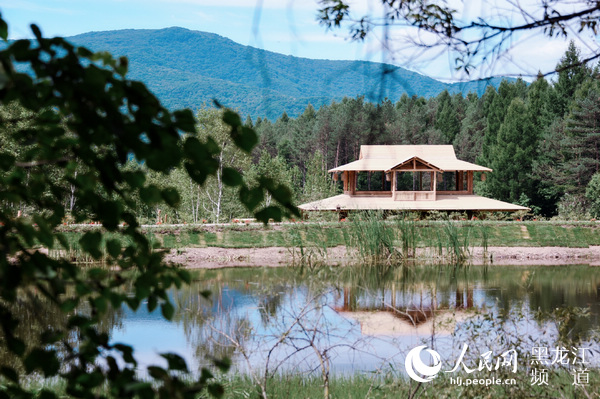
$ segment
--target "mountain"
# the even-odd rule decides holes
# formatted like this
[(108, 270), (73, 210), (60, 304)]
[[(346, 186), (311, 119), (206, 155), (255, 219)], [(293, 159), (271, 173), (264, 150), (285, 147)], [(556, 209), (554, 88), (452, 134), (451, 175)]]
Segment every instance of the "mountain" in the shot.
[(211, 104), (214, 98), (224, 105), (236, 109), (243, 115), (249, 114), (254, 118), (258, 116), (276, 119), (285, 111), (292, 117), (302, 112), (309, 103), (316, 107), (347, 97), (363, 96), (370, 101), (378, 101), (386, 97), (395, 102), (403, 93), (427, 97), (435, 96), (445, 89), (452, 93), (473, 91), (481, 95), (488, 84), (499, 85), (501, 78), (482, 81), (448, 84), (399, 67), (374, 62), (318, 60), (288, 56), (242, 45), (215, 34), (173, 27), (159, 30), (125, 30), (92, 32), (66, 38), (74, 44), (87, 47), (94, 51), (108, 51), (115, 56), (125, 55), (130, 59), (128, 78), (143, 81), (169, 109), (184, 108), (199, 109), (204, 103)]

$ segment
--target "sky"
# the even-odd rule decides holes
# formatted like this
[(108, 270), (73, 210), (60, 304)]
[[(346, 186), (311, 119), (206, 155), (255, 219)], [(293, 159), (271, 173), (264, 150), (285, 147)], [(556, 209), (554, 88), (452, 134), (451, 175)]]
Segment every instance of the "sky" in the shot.
[[(91, 31), (126, 29), (157, 29), (174, 26), (219, 34), (241, 44), (248, 45), (283, 54), (316, 59), (365, 60), (395, 64), (438, 79), (448, 81), (464, 79), (465, 75), (455, 71), (455, 54), (442, 51), (420, 53), (416, 48), (405, 45), (405, 40), (420, 34), (413, 28), (397, 28), (389, 34), (393, 51), (382, 51), (380, 31), (365, 42), (357, 43), (347, 39), (348, 33), (343, 29), (329, 31), (317, 22), (318, 0), (5, 0), (0, 11), (9, 25), (9, 37), (15, 39), (32, 37), (29, 26), (32, 22), (38, 25), (45, 36), (70, 36)], [(528, 81), (540, 71), (547, 72), (553, 69), (567, 48), (568, 41), (563, 38), (552, 39), (528, 33), (519, 36), (512, 42), (511, 53), (499, 62), (485, 64), (469, 76), (473, 78), (492, 76), (522, 76)], [(497, 15), (491, 15), (482, 1), (460, 0), (447, 0), (451, 6), (456, 6), (458, 17), (469, 18), (480, 16), (499, 19)], [(377, 0), (351, 0), (357, 11), (378, 15)], [(584, 54), (588, 51), (598, 51), (598, 38), (573, 36)]]

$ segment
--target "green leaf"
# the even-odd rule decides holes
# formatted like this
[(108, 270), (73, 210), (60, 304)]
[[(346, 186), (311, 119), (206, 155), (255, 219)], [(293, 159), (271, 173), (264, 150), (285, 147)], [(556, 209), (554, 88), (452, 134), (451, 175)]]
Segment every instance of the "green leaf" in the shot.
[(260, 211), (255, 213), (256, 219), (264, 223), (268, 223), (269, 219), (273, 219), (275, 221), (281, 221), (282, 217), (282, 212), (280, 208), (275, 206), (269, 206), (264, 208)]
[(234, 142), (238, 147), (248, 153), (251, 153), (253, 148), (258, 142), (258, 137), (252, 128), (244, 126), (236, 129), (232, 131), (231, 135)]
[(123, 177), (127, 183), (128, 184), (133, 188), (137, 188), (142, 187), (145, 182), (146, 178), (144, 173), (140, 171), (134, 171), (132, 172), (127, 172), (123, 173)]
[(228, 372), (232, 364), (231, 359), (227, 357), (225, 357), (221, 359), (213, 359), (214, 364), (220, 371), (224, 372)]
[(95, 308), (100, 314), (104, 314), (106, 311), (108, 307), (108, 302), (105, 297), (100, 296), (91, 300), (91, 302)]
[(174, 370), (179, 371), (188, 372), (187, 364), (186, 363), (184, 359), (178, 355), (173, 353), (162, 353), (164, 354), (160, 354), (160, 356), (166, 359), (168, 363), (168, 366), (169, 370)]
[(147, 308), (149, 312), (151, 312), (155, 310), (158, 304), (158, 300), (156, 296), (154, 295), (153, 295), (149, 297), (147, 303)]
[(149, 375), (155, 379), (160, 380), (167, 380), (169, 377), (168, 372), (163, 369), (157, 366), (150, 366), (149, 365), (148, 370)]
[(236, 128), (242, 126), (240, 115), (235, 112), (229, 109), (226, 109), (223, 113), (223, 115), (222, 120), (228, 125), (233, 128)]
[(177, 110), (172, 113), (176, 121), (177, 127), (181, 130), (188, 133), (192, 133), (196, 131), (196, 121), (193, 114), (191, 110), (187, 109), (182, 110)]
[(164, 317), (168, 320), (172, 320), (174, 313), (174, 309), (173, 305), (169, 302), (168, 302), (161, 304), (161, 310)]
[(5, 41), (7, 40), (8, 36), (8, 26), (6, 22), (2, 18), (0, 13), (0, 38), (1, 38)]
[(121, 252), (121, 243), (116, 239), (108, 239), (106, 243), (106, 248), (108, 252), (111, 256), (115, 258), (118, 257)]
[(181, 199), (179, 193), (176, 189), (172, 188), (166, 188), (162, 190), (162, 197), (167, 204), (172, 207), (177, 207), (179, 204)]
[(34, 35), (38, 41), (41, 41), (43, 39), (42, 34), (38, 26), (34, 24), (31, 24), (30, 27)]
[(178, 275), (180, 279), (184, 281), (185, 283), (189, 285), (191, 282), (191, 275), (189, 271), (183, 269), (179, 269), (177, 272)]
[(24, 342), (20, 339), (13, 337), (7, 337), (6, 342), (7, 340), (7, 347), (8, 347), (10, 351), (19, 356), (23, 355), (25, 351), (25, 346)]
[(224, 396), (225, 390), (222, 384), (216, 383), (212, 383), (207, 386), (207, 391), (213, 396), (217, 398), (220, 398)]
[(8, 379), (16, 383), (19, 383), (19, 376), (17, 372), (12, 368), (11, 367), (3, 366), (4, 367), (0, 367), (0, 374), (1, 374)]
[[(8, 153), (0, 153), (0, 169), (6, 171), (13, 167), (16, 159), (14, 156)], [(1, 69), (0, 73), (2, 73)]]
[(80, 315), (74, 315), (69, 318), (67, 326), (70, 328), (77, 327), (82, 329), (85, 328), (89, 327), (91, 324), (91, 320), (87, 317)]
[(243, 183), (243, 179), (241, 174), (233, 168), (225, 167), (223, 170), (222, 178), (224, 183), (229, 186), (237, 186), (242, 184)]
[(263, 190), (259, 188), (255, 188), (249, 189), (243, 185), (240, 189), (239, 194), (240, 201), (245, 205), (248, 210), (252, 211), (263, 201), (264, 197)]
[(55, 393), (44, 389), (38, 395), (38, 399), (58, 399), (58, 397)]
[(101, 208), (98, 212), (98, 215), (102, 218), (103, 226), (110, 231), (117, 229), (120, 220), (122, 208), (120, 204), (116, 201), (104, 201), (101, 206)]
[(154, 185), (149, 185), (151, 186), (144, 187), (140, 189), (140, 197), (144, 203), (150, 206), (160, 203), (162, 198), (161, 191), (158, 187)]
[(208, 299), (209, 301), (212, 294), (213, 293), (209, 290), (204, 290), (199, 293), (203, 298)]
[(79, 301), (75, 298), (71, 299), (67, 299), (63, 301), (60, 305), (61, 310), (65, 313), (67, 313), (73, 311), (77, 306)]
[(134, 382), (136, 383), (127, 384), (124, 388), (125, 392), (136, 392), (152, 388), (152, 383), (148, 382)]
[(103, 255), (99, 248), (102, 238), (102, 234), (97, 231), (92, 232), (88, 231), (83, 235), (79, 241), (79, 243), (82, 249), (87, 252), (96, 259), (98, 259)]
[(28, 373), (30, 373), (37, 369), (39, 369), (43, 372), (45, 376), (49, 377), (57, 374), (60, 368), (60, 363), (56, 355), (55, 351), (51, 350), (44, 350), (37, 348), (32, 350), (30, 354), (24, 359), (24, 365)]
[(121, 352), (124, 361), (131, 364), (137, 365), (137, 363), (134, 357), (133, 356), (133, 349), (131, 346), (122, 344), (114, 344), (113, 348)]

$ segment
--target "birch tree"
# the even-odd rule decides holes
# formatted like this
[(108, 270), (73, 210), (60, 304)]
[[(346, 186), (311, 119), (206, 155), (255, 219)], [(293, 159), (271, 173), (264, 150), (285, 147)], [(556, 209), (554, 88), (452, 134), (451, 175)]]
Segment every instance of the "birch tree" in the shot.
[(215, 157), (218, 162), (218, 167), (214, 176), (209, 177), (203, 186), (197, 187), (196, 204), (196, 216), (200, 204), (212, 221), (219, 223), (223, 221), (223, 215), (230, 215), (242, 216), (244, 211), (235, 198), (235, 191), (226, 185), (224, 173), (227, 168), (231, 168), (243, 173), (250, 167), (251, 157), (236, 146), (230, 136), (230, 128), (223, 120), (222, 111), (206, 108), (198, 112), (197, 116), (198, 134), (208, 145), (217, 145), (219, 150)]

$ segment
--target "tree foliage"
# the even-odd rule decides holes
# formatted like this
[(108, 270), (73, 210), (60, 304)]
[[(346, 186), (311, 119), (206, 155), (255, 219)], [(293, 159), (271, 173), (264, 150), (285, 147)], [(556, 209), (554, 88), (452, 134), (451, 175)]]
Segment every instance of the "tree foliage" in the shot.
[[(0, 54), (0, 106), (8, 111), (9, 127), (17, 147), (1, 146), (0, 156), (0, 343), (18, 359), (16, 364), (0, 366), (0, 373), (7, 381), (0, 388), (0, 398), (32, 397), (22, 385), (23, 378), (17, 371), (64, 379), (69, 397), (95, 397), (192, 398), (202, 391), (219, 397), (223, 388), (214, 383), (209, 370), (185, 379), (179, 378), (189, 370), (182, 358), (172, 353), (161, 354), (168, 366), (150, 366), (147, 371), (152, 380), (140, 379), (137, 373), (137, 363), (130, 346), (110, 342), (108, 335), (98, 328), (101, 318), (110, 310), (125, 306), (135, 309), (145, 302), (149, 310), (159, 308), (165, 318), (171, 319), (175, 310), (166, 292), (172, 287), (178, 287), (190, 280), (189, 272), (166, 264), (141, 232), (136, 210), (136, 198), (145, 205), (177, 207), (182, 197), (175, 187), (162, 187), (137, 168), (126, 168), (127, 161), (133, 159), (149, 171), (166, 174), (182, 165), (191, 179), (201, 185), (218, 172), (220, 147), (214, 139), (200, 140), (196, 134), (196, 120), (190, 110), (169, 111), (139, 82), (127, 79), (127, 58), (115, 59), (108, 53), (95, 53), (59, 38), (44, 38), (37, 26), (31, 26), (36, 39), (7, 42), (7, 23), (0, 17), (0, 35), (6, 43)], [(292, 203), (289, 189), (266, 177), (259, 177), (257, 186), (247, 187), (239, 170), (225, 166), (222, 170), (224, 183), (237, 189), (241, 203), (261, 221), (298, 213)], [(93, 268), (84, 272), (65, 257), (52, 257), (38, 248), (67, 249), (69, 245), (64, 235), (56, 230), (66, 216), (63, 199), (73, 192), (78, 204), (71, 215), (76, 222), (92, 219), (103, 228), (85, 233), (79, 241), (82, 250), (95, 259), (102, 258), (101, 244), (106, 248), (106, 260), (115, 270)], [(64, 324), (41, 327), (36, 340), (26, 340), (16, 332), (25, 321), (15, 304), (40, 297), (66, 315)], [(222, 110), (222, 119), (233, 142), (244, 152), (250, 153), (257, 140), (256, 132), (242, 124), (239, 115), (229, 110)], [(33, 212), (20, 218), (14, 204), (26, 204)], [(275, 201), (263, 209), (258, 207), (267, 192)], [(228, 362), (218, 360), (214, 364), (222, 370), (228, 369)], [(56, 393), (44, 390), (39, 397), (56, 398)], [(73, 311), (83, 304), (90, 310), (85, 313)], [(133, 295), (127, 295), (125, 287), (132, 287)]]

